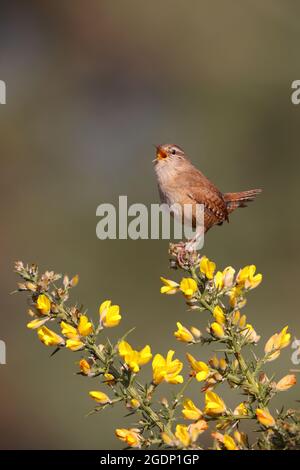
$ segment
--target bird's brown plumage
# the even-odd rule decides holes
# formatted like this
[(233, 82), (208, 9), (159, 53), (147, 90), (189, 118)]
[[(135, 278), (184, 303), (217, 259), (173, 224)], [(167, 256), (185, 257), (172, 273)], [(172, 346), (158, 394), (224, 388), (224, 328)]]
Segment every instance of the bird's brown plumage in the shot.
[(192, 164), (186, 156), (181, 148), (172, 144), (166, 144), (157, 147), (157, 156), (155, 168), (158, 180), (159, 190), (161, 196), (162, 202), (166, 202), (170, 205), (177, 203), (181, 205), (198, 203), (204, 205), (204, 217), (205, 233), (214, 225), (220, 225), (225, 221), (229, 221), (228, 215), (239, 207), (246, 207), (246, 203), (251, 201), (262, 191), (258, 189), (251, 190), (234, 193), (223, 193), (207, 178), (196, 168)]

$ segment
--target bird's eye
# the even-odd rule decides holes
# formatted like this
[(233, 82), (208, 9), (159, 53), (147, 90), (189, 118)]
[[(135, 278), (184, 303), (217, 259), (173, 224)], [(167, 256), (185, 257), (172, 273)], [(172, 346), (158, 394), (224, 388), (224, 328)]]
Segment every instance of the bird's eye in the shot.
[(176, 154), (176, 150), (174, 148), (171, 150), (171, 154), (174, 155)]

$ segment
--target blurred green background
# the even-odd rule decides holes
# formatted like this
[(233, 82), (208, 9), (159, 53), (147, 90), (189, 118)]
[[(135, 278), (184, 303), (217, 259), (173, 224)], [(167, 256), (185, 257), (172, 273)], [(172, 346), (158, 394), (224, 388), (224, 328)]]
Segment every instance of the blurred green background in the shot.
[[(120, 327), (109, 331), (113, 339), (135, 325), (130, 341), (137, 348), (151, 343), (153, 351), (165, 354), (169, 348), (176, 348), (178, 358), (183, 358), (186, 348), (176, 342), (173, 333), (176, 321), (205, 328), (207, 315), (188, 312), (182, 297), (161, 297), (159, 276), (176, 277), (168, 268), (167, 241), (99, 241), (96, 237), (96, 207), (103, 202), (117, 202), (119, 194), (127, 194), (130, 202), (158, 203), (158, 194), (152, 164), (155, 143), (173, 142), (183, 147), (196, 165), (225, 192), (261, 187), (265, 191), (251, 206), (234, 214), (229, 224), (210, 230), (203, 251), (222, 268), (229, 264), (237, 267), (254, 262), (264, 275), (264, 284), (251, 294), (245, 312), (263, 339), (257, 348), (260, 352), (267, 338), (287, 324), (295, 336), (300, 336), (297, 294), (299, 281), (299, 149), (300, 108), (291, 104), (291, 82), (299, 77), (300, 3), (293, 0), (206, 0), (154, 0), (150, 2), (135, 0), (29, 0), (0, 2), (0, 78), (7, 83), (7, 105), (0, 106), (1, 210), (1, 315), (0, 338), (7, 344), (7, 365), (0, 367), (0, 448), (121, 448), (113, 433), (115, 428), (127, 424), (121, 408), (84, 418), (93, 405), (86, 392), (100, 387), (97, 381), (75, 375), (79, 354), (64, 351), (50, 359), (49, 352), (25, 326), (27, 321), (25, 295), (8, 295), (15, 287), (16, 277), (12, 271), (13, 260), (35, 261), (41, 268), (81, 275), (71, 300), (84, 303), (90, 315), (96, 315), (100, 301), (109, 298), (121, 305), (123, 317)], [(280, 379), (291, 367), (291, 347), (267, 367)], [(277, 398), (275, 404), (293, 406), (299, 395), (299, 386)], [(227, 404), (235, 406), (240, 399), (231, 392), (219, 389)], [(199, 405), (203, 405), (199, 383), (190, 394)], [(208, 352), (194, 354), (200, 359), (207, 360)], [(150, 366), (146, 366), (144, 376), (150, 379)], [(167, 393), (171, 387), (162, 384), (162, 393)]]

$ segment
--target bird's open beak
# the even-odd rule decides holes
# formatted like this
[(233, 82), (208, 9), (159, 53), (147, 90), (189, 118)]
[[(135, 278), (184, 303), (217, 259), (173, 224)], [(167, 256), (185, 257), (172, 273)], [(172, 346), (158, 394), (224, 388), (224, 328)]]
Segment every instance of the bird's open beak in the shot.
[(162, 160), (166, 158), (167, 157), (167, 153), (164, 151), (160, 145), (158, 145), (154, 146), (156, 147), (156, 159), (154, 161)]

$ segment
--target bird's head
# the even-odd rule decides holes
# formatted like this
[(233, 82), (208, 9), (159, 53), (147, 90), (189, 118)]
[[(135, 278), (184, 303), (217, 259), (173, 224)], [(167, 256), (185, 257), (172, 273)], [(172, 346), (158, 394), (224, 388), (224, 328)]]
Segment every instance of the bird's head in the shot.
[(178, 146), (174, 144), (162, 144), (164, 145), (159, 145), (155, 146), (156, 148), (156, 157), (154, 161), (157, 165), (157, 163), (162, 163), (171, 162), (171, 160), (181, 160), (185, 158), (185, 155), (183, 150)]

